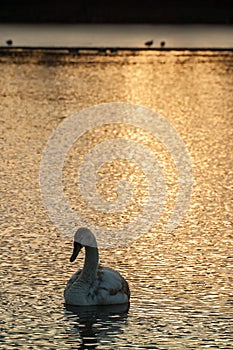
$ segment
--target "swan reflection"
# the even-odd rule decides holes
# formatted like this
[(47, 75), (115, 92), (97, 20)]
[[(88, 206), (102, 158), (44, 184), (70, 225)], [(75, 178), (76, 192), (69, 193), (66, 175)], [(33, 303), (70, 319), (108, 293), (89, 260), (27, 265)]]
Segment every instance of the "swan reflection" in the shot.
[(81, 306), (65, 305), (65, 314), (67, 318), (71, 321), (80, 337), (81, 343), (77, 349), (96, 349), (101, 342), (114, 344), (118, 337), (118, 335), (123, 333), (127, 322), (129, 308), (129, 304), (120, 304), (122, 305), (86, 306)]

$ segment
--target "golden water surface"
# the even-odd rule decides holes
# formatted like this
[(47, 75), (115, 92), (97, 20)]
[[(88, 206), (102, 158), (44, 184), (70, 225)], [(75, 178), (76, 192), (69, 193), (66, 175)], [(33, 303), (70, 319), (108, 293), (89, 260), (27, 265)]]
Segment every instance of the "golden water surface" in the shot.
[[(217, 52), (194, 52), (184, 51), (132, 53), (68, 55), (64, 52), (24, 52), (1, 53), (0, 60), (1, 172), (1, 317), (0, 349), (207, 349), (211, 348), (232, 349), (233, 339), (233, 303), (232, 284), (233, 268), (232, 245), (232, 203), (233, 169), (232, 165), (233, 65), (233, 53), (225, 51)], [(141, 105), (162, 114), (180, 135), (189, 153), (193, 174), (193, 190), (188, 212), (178, 227), (171, 233), (166, 232), (165, 224), (172, 209), (177, 188), (177, 174), (171, 157), (161, 144), (149, 136), (132, 129), (119, 126), (118, 130), (109, 128), (87, 133), (75, 144), (75, 151), (67, 156), (64, 167), (64, 191), (74, 210), (83, 210), (92, 222), (99, 222), (102, 226), (126, 223), (140, 212), (140, 206), (147, 197), (146, 190), (147, 180), (140, 168), (126, 162), (117, 161), (104, 165), (101, 169), (97, 186), (101, 194), (110, 201), (116, 197), (115, 189), (123, 171), (131, 182), (136, 195), (121, 217), (103, 215), (99, 217), (82, 202), (76, 187), (75, 178), (80, 159), (73, 154), (83, 155), (93, 145), (115, 135), (128, 135), (139, 143), (146, 144), (163, 164), (165, 176), (170, 190), (163, 215), (147, 234), (125, 246), (109, 250), (100, 248), (100, 260), (103, 265), (110, 266), (120, 271), (129, 282), (131, 291), (131, 303), (129, 311), (119, 309), (110, 311), (71, 310), (64, 305), (63, 292), (67, 280), (82, 263), (84, 255), (80, 254), (75, 266), (69, 263), (72, 244), (51, 222), (41, 199), (39, 173), (42, 152), (52, 132), (62, 121), (73, 113), (100, 103), (121, 101)]]

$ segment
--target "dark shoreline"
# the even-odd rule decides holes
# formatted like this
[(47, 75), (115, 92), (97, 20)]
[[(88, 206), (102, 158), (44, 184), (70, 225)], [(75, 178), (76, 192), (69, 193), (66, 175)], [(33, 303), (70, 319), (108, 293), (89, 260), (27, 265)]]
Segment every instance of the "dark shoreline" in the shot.
[(0, 47), (0, 56), (20, 56), (35, 55), (39, 53), (43, 53), (45, 55), (69, 55), (73, 56), (86, 55), (100, 55), (102, 56), (109, 55), (113, 56), (119, 54), (133, 54), (145, 52), (156, 52), (160, 53), (165, 52), (188, 52), (192, 53), (219, 52), (224, 52), (229, 53), (233, 52), (233, 48), (185, 48), (148, 48), (150, 49), (142, 48), (135, 48), (121, 47), (117, 48), (105, 47), (102, 48), (98, 47), (93, 47), (89, 48), (83, 47), (74, 48), (60, 47), (52, 48), (54, 47), (11, 47), (13, 48)]

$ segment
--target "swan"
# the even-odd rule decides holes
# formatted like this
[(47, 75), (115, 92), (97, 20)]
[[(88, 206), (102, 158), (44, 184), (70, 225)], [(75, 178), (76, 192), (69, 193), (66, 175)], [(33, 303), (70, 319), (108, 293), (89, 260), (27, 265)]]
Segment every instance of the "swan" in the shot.
[(127, 282), (120, 274), (120, 273), (110, 268), (98, 265), (99, 259), (98, 248), (95, 236), (88, 228), (79, 228), (74, 236), (74, 241), (73, 252), (70, 261), (73, 262), (76, 258), (83, 247), (85, 247), (85, 259), (83, 269), (76, 272), (67, 283), (64, 293), (65, 303), (69, 305), (81, 306), (84, 305), (108, 305), (129, 303), (130, 295), (129, 287)]

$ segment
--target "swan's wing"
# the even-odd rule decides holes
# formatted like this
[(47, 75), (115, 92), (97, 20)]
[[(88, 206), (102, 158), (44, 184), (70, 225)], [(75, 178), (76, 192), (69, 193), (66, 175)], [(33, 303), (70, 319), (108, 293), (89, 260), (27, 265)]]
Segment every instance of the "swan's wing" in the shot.
[(95, 281), (91, 287), (89, 293), (89, 297), (94, 300), (99, 304), (120, 304), (129, 302), (130, 294), (129, 287), (127, 282), (120, 274), (120, 273), (110, 268), (99, 267), (97, 273), (97, 277)]
[(128, 295), (130, 294), (129, 287), (127, 282), (119, 272), (110, 268), (107, 267), (101, 268), (101, 266), (97, 273), (97, 277), (99, 274), (99, 276), (101, 280), (101, 286), (106, 288), (110, 290), (108, 291), (113, 295), (119, 292), (120, 291), (125, 293)]
[(73, 284), (79, 277), (82, 271), (81, 269), (79, 270), (75, 273), (74, 273), (70, 279), (68, 280), (65, 290), (70, 288)]

